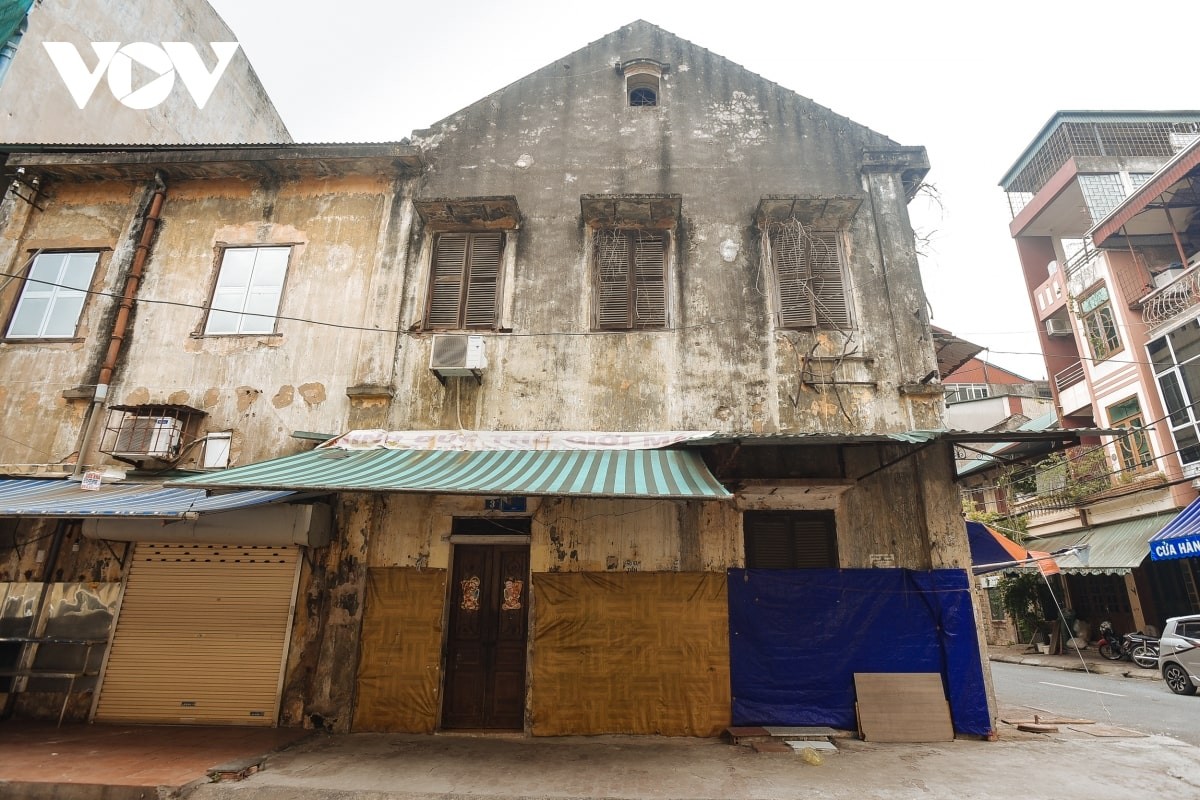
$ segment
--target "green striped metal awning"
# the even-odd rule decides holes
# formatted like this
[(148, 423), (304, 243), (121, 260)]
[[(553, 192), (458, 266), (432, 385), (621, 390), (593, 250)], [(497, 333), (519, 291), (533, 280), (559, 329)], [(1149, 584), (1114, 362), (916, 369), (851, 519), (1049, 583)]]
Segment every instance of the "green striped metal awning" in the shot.
[(278, 459), (171, 481), (172, 486), (223, 489), (281, 489), (315, 491), (375, 491), (428, 493), (702, 499), (726, 499), (732, 496), (708, 470), (699, 454), (693, 451), (650, 449), (646, 450), (476, 451), (404, 450), (379, 449), (360, 451), (324, 448)]

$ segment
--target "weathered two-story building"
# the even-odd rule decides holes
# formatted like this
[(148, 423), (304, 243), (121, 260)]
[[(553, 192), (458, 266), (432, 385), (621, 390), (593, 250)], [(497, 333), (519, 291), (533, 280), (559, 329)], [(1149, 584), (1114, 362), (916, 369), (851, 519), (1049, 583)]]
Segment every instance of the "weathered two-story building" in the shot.
[[(956, 731), (986, 735), (992, 722), (966, 569), (969, 563), (935, 354), (906, 206), (928, 169), (924, 149), (901, 145), (657, 27), (638, 21), (568, 55), (398, 144), (26, 150), (8, 158), (37, 196), (7, 194), (0, 217), (2, 461), (0, 575), (12, 599), (96, 597), (95, 643), (59, 643), (78, 660), (69, 681), (10, 696), (17, 712), (127, 721), (315, 725), (334, 730), (509, 729), (540, 735), (611, 732), (710, 735), (733, 723), (854, 725), (854, 673), (930, 672), (942, 675)], [(66, 618), (61, 602), (41, 618)]]

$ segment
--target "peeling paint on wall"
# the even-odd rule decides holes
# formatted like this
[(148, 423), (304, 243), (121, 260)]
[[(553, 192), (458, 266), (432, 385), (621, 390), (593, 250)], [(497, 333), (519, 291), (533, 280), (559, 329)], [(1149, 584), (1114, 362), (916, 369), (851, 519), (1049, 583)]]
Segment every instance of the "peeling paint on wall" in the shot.
[(310, 406), (322, 403), (326, 400), (326, 390), (323, 384), (314, 382), (303, 384), (299, 387), (299, 393), (306, 403)]
[(295, 390), (293, 386), (289, 385), (282, 385), (272, 398), (272, 403), (275, 408), (283, 408), (291, 405), (294, 400)]
[(258, 400), (262, 393), (261, 389), (245, 386), (240, 386), (235, 389), (235, 394), (237, 398), (237, 408), (239, 412), (244, 413)]

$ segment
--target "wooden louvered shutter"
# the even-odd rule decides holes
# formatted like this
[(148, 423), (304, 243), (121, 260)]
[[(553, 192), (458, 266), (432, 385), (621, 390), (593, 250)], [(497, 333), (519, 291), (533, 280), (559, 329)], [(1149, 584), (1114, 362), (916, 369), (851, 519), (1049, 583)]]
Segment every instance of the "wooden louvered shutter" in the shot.
[(434, 247), (432, 278), (426, 324), (427, 328), (487, 328), (495, 325), (500, 268), (504, 247), (504, 234), (499, 232), (482, 233), (445, 233), (438, 235)]
[(798, 512), (747, 512), (743, 519), (745, 543), (745, 562), (748, 569), (813, 569), (838, 567), (835, 520), (832, 512), (820, 511)]
[(811, 294), (817, 324), (841, 328), (850, 327), (850, 318), (843, 276), (842, 262), (838, 234), (830, 232), (812, 234), (809, 240), (809, 260)]
[(643, 235), (636, 238), (635, 253), (635, 295), (633, 327), (661, 327), (666, 325), (666, 244), (664, 235)]
[(666, 265), (667, 235), (623, 230), (600, 230), (594, 236), (597, 285), (597, 324), (600, 329), (620, 329), (664, 327), (667, 320)]
[(503, 252), (504, 240), (503, 233), (472, 234), (467, 277), (467, 288), (463, 327), (472, 328), (491, 327), (495, 325), (497, 313), (497, 293), (501, 260)]
[(435, 241), (430, 294), (425, 327), (434, 328), (459, 328), (459, 318), (462, 299), (464, 270), (470, 241), (468, 234), (446, 233), (437, 236)]
[(809, 285), (808, 251), (806, 245), (806, 238), (799, 226), (785, 226), (771, 232), (771, 254), (774, 267), (779, 303), (780, 326), (785, 328), (810, 327), (817, 325)]
[(622, 329), (630, 327), (632, 320), (632, 312), (629, 293), (630, 277), (629, 238), (620, 231), (608, 230), (596, 231), (594, 239), (595, 264), (597, 280), (597, 324), (600, 329)]

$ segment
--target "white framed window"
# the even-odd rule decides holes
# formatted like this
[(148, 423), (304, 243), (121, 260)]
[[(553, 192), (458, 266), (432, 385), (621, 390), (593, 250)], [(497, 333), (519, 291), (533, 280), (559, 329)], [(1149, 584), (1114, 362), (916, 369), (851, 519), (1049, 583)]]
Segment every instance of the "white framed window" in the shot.
[(947, 403), (954, 403), (986, 398), (990, 397), (990, 388), (988, 384), (975, 384), (951, 383), (945, 385)]
[(223, 251), (218, 276), (204, 330), (205, 335), (269, 334), (275, 332), (278, 311), (287, 269), (291, 247), (230, 247)]
[(76, 335), (81, 314), (99, 258), (99, 252), (77, 252), (39, 253), (33, 260), (13, 312), (6, 334), (8, 338), (27, 339), (72, 338)]

